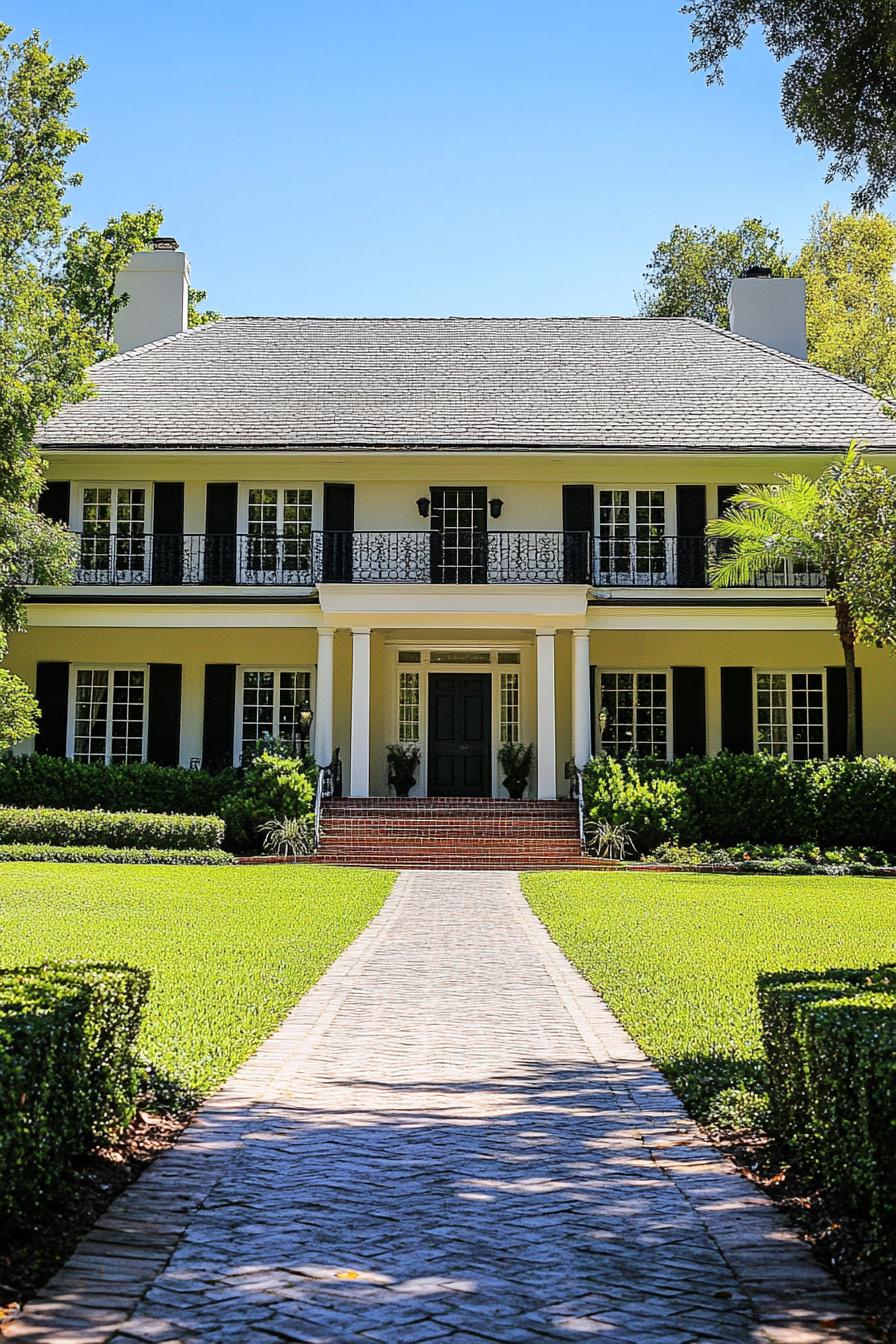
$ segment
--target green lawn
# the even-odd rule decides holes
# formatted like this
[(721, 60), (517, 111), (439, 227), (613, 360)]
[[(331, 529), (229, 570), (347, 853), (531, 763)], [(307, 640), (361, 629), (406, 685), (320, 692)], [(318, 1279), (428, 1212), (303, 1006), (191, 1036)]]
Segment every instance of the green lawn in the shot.
[(270, 1032), (379, 909), (393, 881), (393, 873), (283, 865), (242, 868), (155, 867), (132, 865), (14, 863), (0, 866), (0, 964), (11, 966), (47, 959), (121, 960), (150, 969), (152, 985), (143, 1041), (146, 1054), (161, 1075), (190, 1090), (204, 1093), (223, 1081)]
[(524, 876), (523, 886), (532, 908), (573, 963), (582, 971), (649, 1056), (658, 1063), (693, 1114), (704, 1118), (713, 1095), (727, 1086), (761, 1087), (761, 1048), (754, 992), (756, 973), (761, 969), (816, 968), (871, 965), (896, 959), (896, 880), (848, 878), (646, 874), (547, 873)]

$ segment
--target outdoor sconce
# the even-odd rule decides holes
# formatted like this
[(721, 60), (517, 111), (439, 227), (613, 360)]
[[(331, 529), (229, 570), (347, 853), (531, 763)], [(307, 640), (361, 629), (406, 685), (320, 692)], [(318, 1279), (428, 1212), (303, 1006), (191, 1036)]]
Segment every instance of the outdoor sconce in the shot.
[(491, 517), (497, 520), (501, 516), (503, 508), (503, 501), (499, 498), (493, 498), (489, 500), (489, 506)]
[(598, 724), (601, 735), (603, 735), (608, 725), (609, 719), (609, 714), (606, 706), (602, 705), (598, 714)]
[(430, 506), (430, 499), (425, 496), (418, 498), (416, 502), (419, 515), (424, 519), (429, 516)]
[(310, 705), (310, 701), (306, 698), (299, 709), (298, 716), (298, 722), (300, 741), (307, 747), (314, 715)]

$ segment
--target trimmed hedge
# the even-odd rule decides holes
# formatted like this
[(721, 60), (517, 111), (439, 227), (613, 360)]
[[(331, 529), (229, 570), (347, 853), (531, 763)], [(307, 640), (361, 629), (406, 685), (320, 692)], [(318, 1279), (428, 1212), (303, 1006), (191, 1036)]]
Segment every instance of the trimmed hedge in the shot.
[(206, 816), (52, 809), (48, 808), (0, 808), (0, 844), (28, 844), (34, 846), (97, 846), (113, 849), (213, 850), (220, 848), (224, 837), (224, 822), (218, 817)]
[[(656, 791), (661, 780), (675, 784), (680, 798), (675, 807), (653, 808), (650, 845), (637, 836), (641, 852), (660, 843), (684, 844), (700, 841), (726, 846), (757, 844), (794, 845), (811, 841), (824, 848), (849, 847), (878, 850), (896, 856), (896, 760), (886, 757), (794, 762), (782, 756), (721, 753), (715, 757), (686, 757), (670, 761), (631, 756), (621, 763), (603, 755), (589, 762), (584, 773), (585, 802), (592, 819), (624, 822), (637, 832), (642, 825), (644, 790)], [(624, 798), (619, 771), (632, 801)]]
[(99, 1142), (113, 1135), (132, 1120), (143, 1072), (135, 1049), (149, 986), (148, 973), (122, 965), (86, 965), (59, 963), (0, 971), (0, 1216), (10, 1220), (47, 1202), (68, 1181), (75, 1163)]
[(113, 849), (102, 846), (31, 845), (23, 844), (0, 845), (0, 862), (88, 862), (93, 863), (213, 866), (228, 866), (236, 863), (236, 859), (229, 853), (216, 849), (137, 849), (131, 848)]
[(791, 1146), (799, 1161), (807, 1167), (843, 1209), (869, 1219), (875, 1235), (889, 1242), (896, 1236), (896, 967), (884, 966), (872, 969), (837, 969), (821, 972), (784, 972), (759, 976), (757, 990), (765, 1048), (772, 1128)]
[(225, 799), (240, 788), (240, 775), (236, 768), (213, 772), (141, 763), (123, 765), (85, 764), (58, 757), (34, 754), (17, 756), (7, 754), (0, 758), (0, 805), (156, 812), (206, 815), (218, 813)]

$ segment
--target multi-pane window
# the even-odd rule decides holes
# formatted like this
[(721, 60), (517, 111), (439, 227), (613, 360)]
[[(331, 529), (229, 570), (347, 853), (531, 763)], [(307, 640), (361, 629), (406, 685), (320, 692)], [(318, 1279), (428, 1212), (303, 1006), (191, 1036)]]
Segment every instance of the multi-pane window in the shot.
[(248, 539), (247, 569), (254, 572), (280, 576), (284, 581), (307, 575), (310, 583), (312, 535), (312, 493), (309, 488), (249, 488), (247, 521)]
[(756, 672), (755, 679), (757, 749), (774, 754), (785, 754), (796, 760), (821, 759), (825, 754), (825, 723), (824, 680), (822, 672)]
[(598, 497), (598, 541), (599, 569), (604, 580), (635, 584), (655, 581), (667, 568), (665, 528), (665, 492), (661, 490), (600, 490)]
[(520, 681), (518, 672), (501, 672), (500, 677), (500, 687), (499, 722), (501, 743), (516, 743), (520, 741)]
[(82, 498), (81, 569), (135, 576), (146, 572), (146, 492), (144, 487), (97, 486), (84, 488)]
[(420, 739), (420, 674), (416, 672), (400, 672), (398, 691), (398, 738), (400, 743), (417, 743)]
[(669, 752), (667, 673), (661, 672), (624, 672), (602, 672), (600, 680), (601, 695), (600, 706), (606, 711), (607, 719), (601, 739), (603, 750), (617, 758), (632, 754), (665, 758)]
[(242, 675), (241, 752), (247, 758), (257, 742), (265, 737), (276, 737), (304, 746), (298, 714), (307, 700), (310, 705), (311, 675), (309, 671), (288, 670), (245, 670)]
[(129, 763), (144, 760), (146, 672), (142, 669), (106, 668), (82, 668), (77, 670), (75, 685), (73, 758), (81, 762)]
[(486, 493), (482, 488), (466, 487), (440, 487), (433, 495), (433, 526), (438, 535), (439, 542), (435, 557), (433, 575), (434, 581), (446, 583), (471, 583), (484, 582), (486, 577), (487, 534), (486, 527)]

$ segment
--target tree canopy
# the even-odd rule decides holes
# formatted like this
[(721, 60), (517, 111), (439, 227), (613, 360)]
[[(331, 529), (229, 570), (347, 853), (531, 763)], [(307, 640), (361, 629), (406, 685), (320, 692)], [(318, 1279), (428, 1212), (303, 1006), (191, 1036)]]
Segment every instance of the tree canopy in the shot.
[(731, 230), (675, 225), (668, 238), (657, 245), (644, 273), (645, 288), (636, 297), (642, 315), (659, 317), (692, 316), (727, 328), (727, 291), (731, 280), (749, 266), (766, 266), (776, 275), (786, 274), (789, 260), (778, 232), (758, 218), (750, 218)]
[(724, 64), (730, 52), (742, 46), (751, 28), (758, 24), (776, 61), (789, 63), (782, 76), (781, 105), (785, 122), (799, 141), (814, 144), (820, 158), (830, 157), (829, 182), (838, 174), (851, 180), (862, 173), (866, 179), (853, 194), (855, 208), (868, 209), (882, 201), (896, 183), (896, 8), (890, 0), (729, 0), (688, 0), (682, 10), (691, 19), (691, 69), (705, 72), (709, 83), (722, 83)]

